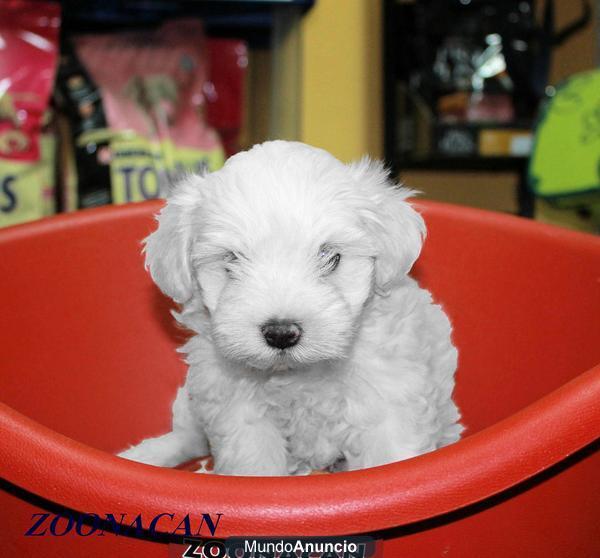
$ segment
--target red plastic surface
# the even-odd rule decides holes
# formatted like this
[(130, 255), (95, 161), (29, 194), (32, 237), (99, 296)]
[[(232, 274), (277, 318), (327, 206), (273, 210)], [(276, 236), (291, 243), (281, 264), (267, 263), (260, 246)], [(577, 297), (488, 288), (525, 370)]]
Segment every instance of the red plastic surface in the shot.
[(309, 535), (375, 532), (384, 539), (384, 556), (448, 556), (594, 556), (599, 550), (599, 456), (594, 442), (600, 435), (600, 239), (511, 217), (452, 206), (418, 202), (430, 229), (424, 252), (414, 273), (451, 315), (460, 356), (456, 395), (467, 427), (466, 437), (455, 445), (407, 461), (362, 471), (300, 478), (251, 478), (208, 476), (152, 467), (122, 460), (109, 453), (169, 428), (171, 402), (186, 370), (175, 350), (186, 334), (173, 326), (168, 302), (159, 294), (144, 271), (139, 241), (154, 228), (152, 215), (161, 205), (156, 202), (113, 208), (102, 208), (0, 231), (1, 340), (0, 475), (6, 482), (0, 496), (0, 537), (15, 556), (36, 550), (48, 556), (121, 555), (136, 548), (146, 556), (168, 556), (164, 545), (118, 537), (22, 537), (37, 510), (58, 505), (85, 512), (142, 514), (149, 520), (158, 513), (224, 513), (216, 535), (246, 534)]

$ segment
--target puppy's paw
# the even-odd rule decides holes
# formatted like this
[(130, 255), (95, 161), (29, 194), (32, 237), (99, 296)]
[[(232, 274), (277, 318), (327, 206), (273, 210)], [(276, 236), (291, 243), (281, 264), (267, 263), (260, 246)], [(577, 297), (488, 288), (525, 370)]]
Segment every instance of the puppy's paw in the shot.
[(134, 446), (117, 454), (117, 456), (128, 460), (146, 464), (161, 466), (165, 460), (165, 456), (151, 444), (146, 444), (145, 441), (136, 446)]
[(253, 463), (242, 462), (238, 463), (228, 463), (220, 465), (215, 463), (214, 473), (216, 474), (234, 476), (289, 476), (289, 474), (287, 466), (274, 463)]
[(255, 446), (251, 448), (247, 447), (244, 452), (236, 451), (235, 447), (220, 448), (221, 451), (215, 452), (214, 459), (214, 473), (224, 475), (251, 476), (289, 476), (289, 469), (286, 452), (283, 448), (278, 446), (269, 448), (265, 445), (262, 451), (257, 451), (258, 448)]
[(211, 446), (214, 459), (214, 473), (224, 475), (253, 476), (288, 476), (288, 454), (285, 440), (277, 428), (265, 419), (257, 418), (251, 414), (234, 417), (230, 414), (228, 420), (238, 419), (234, 424), (227, 424), (228, 428), (233, 435), (211, 438)]
[(174, 467), (192, 458), (209, 453), (207, 440), (203, 432), (178, 430), (155, 438), (146, 439), (139, 444), (118, 454), (119, 457), (147, 464), (166, 467)]

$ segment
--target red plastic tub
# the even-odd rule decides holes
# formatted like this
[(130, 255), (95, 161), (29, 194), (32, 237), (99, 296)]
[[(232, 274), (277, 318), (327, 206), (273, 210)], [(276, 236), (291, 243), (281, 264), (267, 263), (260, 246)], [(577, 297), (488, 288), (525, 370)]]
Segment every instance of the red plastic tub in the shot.
[[(600, 555), (600, 456), (597, 451), (600, 426), (600, 239), (516, 218), (452, 206), (420, 202), (430, 233), (414, 274), (443, 303), (455, 326), (454, 338), (460, 352), (456, 395), (467, 429), (464, 439), (449, 447), (407, 461), (362, 471), (300, 478), (250, 478), (209, 476), (152, 467), (123, 460), (110, 455), (128, 444), (169, 430), (171, 403), (186, 370), (175, 350), (186, 334), (174, 328), (168, 305), (144, 271), (139, 242), (155, 227), (152, 216), (159, 208), (159, 202), (86, 211), (0, 231), (0, 399), (0, 545), (2, 556), (88, 557), (119, 556), (168, 557), (165, 543), (98, 532), (86, 536), (60, 526), (40, 536), (24, 536), (41, 513), (78, 511), (150, 519), (167, 512), (177, 517), (222, 513), (216, 535), (323, 535), (368, 533), (383, 541), (383, 557), (588, 557)], [(157, 530), (173, 531), (173, 524), (164, 521)]]

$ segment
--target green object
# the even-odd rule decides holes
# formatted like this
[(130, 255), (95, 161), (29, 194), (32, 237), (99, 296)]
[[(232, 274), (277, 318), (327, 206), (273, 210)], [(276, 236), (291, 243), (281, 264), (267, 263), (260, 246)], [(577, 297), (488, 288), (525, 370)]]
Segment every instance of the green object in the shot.
[(547, 200), (556, 206), (565, 208), (597, 206), (600, 202), (600, 70), (596, 70), (574, 75), (557, 88), (555, 94), (547, 100), (542, 110), (535, 134), (528, 179), (530, 189), (538, 196)]

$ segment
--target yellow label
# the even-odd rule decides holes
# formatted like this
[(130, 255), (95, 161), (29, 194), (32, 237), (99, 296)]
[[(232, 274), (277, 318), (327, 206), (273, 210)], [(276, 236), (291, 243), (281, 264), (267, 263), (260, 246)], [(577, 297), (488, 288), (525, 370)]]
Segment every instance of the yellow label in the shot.
[(54, 138), (49, 135), (42, 135), (40, 139), (40, 161), (34, 162), (0, 160), (0, 227), (12, 225), (29, 221), (53, 214), (55, 212), (53, 167), (52, 163), (55, 146)]
[(169, 140), (161, 142), (151, 142), (139, 137), (115, 138), (110, 144), (112, 155), (110, 167), (113, 203), (118, 204), (140, 201), (166, 196), (169, 187), (178, 177), (190, 172), (214, 171), (224, 164), (224, 152), (220, 147), (208, 152), (200, 151), (196, 149), (177, 147)]

